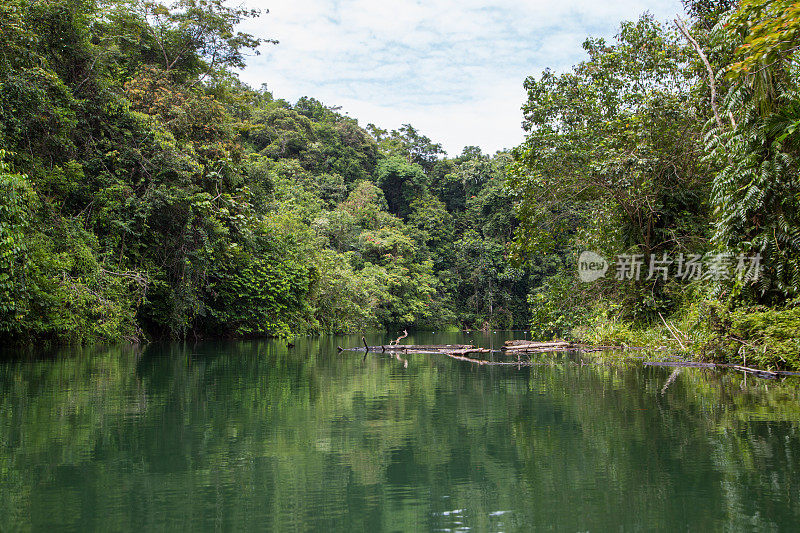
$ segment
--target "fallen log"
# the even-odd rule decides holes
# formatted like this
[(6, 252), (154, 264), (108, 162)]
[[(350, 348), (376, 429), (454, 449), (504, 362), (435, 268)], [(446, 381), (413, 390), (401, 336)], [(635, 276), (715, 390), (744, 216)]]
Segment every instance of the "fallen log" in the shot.
[(504, 353), (509, 355), (514, 354), (537, 353), (556, 352), (560, 352), (576, 350), (578, 349), (574, 346), (570, 345), (571, 346), (557, 347), (535, 347), (520, 349), (514, 349), (502, 350)]
[[(467, 354), (478, 354), (497, 353), (501, 351), (462, 344), (434, 345), (391, 345), (369, 346), (363, 337), (364, 348), (345, 348), (337, 347), (339, 351), (364, 351), (364, 359), (369, 352), (389, 352), (407, 367), (409, 363), (398, 354), (445, 355), (453, 359), (464, 361), (483, 366), (508, 366), (527, 367), (548, 363), (534, 362), (530, 359), (520, 359), (520, 355), (527, 353), (537, 353), (568, 350), (591, 351), (606, 349), (621, 349), (613, 346), (591, 347), (571, 343), (564, 341), (538, 342), (524, 341), (507, 341), (502, 348), (502, 353), (508, 355), (517, 354), (517, 361), (498, 361), (468, 357)], [(709, 368), (725, 368), (743, 372), (765, 379), (776, 379), (780, 376), (800, 376), (800, 372), (773, 370), (762, 370), (734, 364), (687, 361), (644, 361), (643, 366), (651, 366)], [(639, 347), (626, 349), (644, 349)], [(664, 388), (669, 385), (669, 380)]]
[(736, 370), (744, 372), (753, 374), (763, 379), (777, 379), (779, 375), (778, 372), (755, 369), (739, 365), (730, 365), (730, 367)]
[(366, 347), (370, 352), (417, 351), (466, 350), (473, 350), (477, 353), (484, 353), (504, 351), (508, 354), (521, 353), (533, 353), (553, 351), (578, 350), (591, 351), (609, 349), (623, 349), (623, 347), (611, 346), (589, 347), (564, 341), (533, 342), (529, 341), (506, 341), (518, 343), (524, 342), (526, 344), (503, 345), (500, 350), (493, 350), (486, 348), (477, 348), (473, 345), (461, 344), (431, 345), (403, 345), (395, 344), (347, 348), (343, 348), (338, 351), (363, 351)]
[(505, 341), (503, 349), (514, 349), (522, 347), (535, 346), (537, 347), (554, 346), (571, 345), (572, 343), (565, 341), (543, 341), (521, 340), (511, 340), (509, 341)]
[(560, 351), (574, 349), (576, 346), (572, 343), (564, 341), (538, 342), (533, 342), (529, 341), (525, 343), (518, 343), (503, 346), (502, 350), (508, 353), (527, 352)]
[(452, 350), (474, 349), (475, 347), (471, 345), (456, 344), (454, 345), (384, 345), (370, 346), (365, 344), (364, 347), (343, 348), (337, 347), (340, 352), (345, 351), (389, 352), (416, 353), (430, 353), (434, 354), (439, 353), (441, 349)]
[[(526, 341), (526, 344), (519, 344), (504, 346), (500, 349), (507, 354), (524, 353), (540, 353), (562, 351), (577, 351), (586, 353), (610, 350), (644, 350), (648, 348), (644, 347), (622, 346), (589, 346), (584, 344), (572, 343), (564, 341), (540, 342), (536, 342)], [(513, 341), (517, 343), (523, 341)]]
[(386, 350), (384, 351), (409, 350), (432, 350), (451, 349), (455, 350), (476, 348), (474, 346), (463, 344), (448, 344), (446, 345), (386, 345), (382, 347)]
[(486, 348), (479, 348), (472, 347), (468, 348), (452, 350), (438, 350), (442, 353), (450, 355), (465, 355), (471, 353), (492, 353), (493, 350)]

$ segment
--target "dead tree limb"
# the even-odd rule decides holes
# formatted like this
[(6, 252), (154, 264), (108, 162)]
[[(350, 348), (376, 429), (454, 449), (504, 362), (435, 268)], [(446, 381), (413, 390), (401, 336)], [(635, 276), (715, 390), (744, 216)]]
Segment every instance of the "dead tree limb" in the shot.
[(395, 346), (399, 345), (400, 340), (407, 337), (409, 335), (408, 334), (407, 330), (404, 330), (402, 335), (398, 337), (395, 341), (390, 341), (390, 346)]
[[(501, 351), (467, 345), (410, 345), (368, 346), (366, 339), (362, 336), (365, 351), (364, 360), (370, 351), (376, 351), (379, 347), (385, 352), (389, 352), (407, 368), (409, 362), (399, 355), (401, 350), (404, 354), (421, 355), (444, 355), (450, 358), (482, 366), (515, 366), (519, 368), (549, 364), (545, 362), (520, 359), (521, 354), (533, 354), (537, 353), (567, 351), (577, 349), (581, 352), (590, 351), (597, 349), (620, 349), (614, 346), (590, 347), (568, 343), (561, 341), (542, 343), (515, 344), (507, 347), (517, 348), (502, 350), (507, 355), (517, 354), (517, 361), (498, 361), (468, 357), (467, 354), (476, 354), (499, 353)], [(678, 375), (677, 370), (684, 367), (705, 368), (726, 368), (754, 375), (763, 379), (776, 379), (781, 376), (800, 376), (800, 372), (773, 370), (762, 370), (734, 364), (687, 361), (644, 361), (643, 366), (661, 366), (678, 368), (667, 380), (662, 389), (662, 395)], [(338, 347), (342, 351), (356, 351), (362, 348), (352, 348), (342, 349)], [(564, 343), (568, 346), (557, 346)]]
[(686, 351), (686, 348), (676, 333), (673, 329), (667, 322), (659, 311), (659, 315), (661, 319), (665, 326), (673, 337), (678, 343), (683, 351)]
[[(690, 34), (681, 19), (677, 17), (674, 20), (679, 30), (695, 49), (705, 66), (708, 73), (711, 93), (711, 105), (717, 124), (721, 130), (724, 128), (719, 112), (716, 99), (717, 98), (716, 89), (715, 75), (707, 57), (698, 43)], [(730, 120), (733, 120), (732, 115)]]

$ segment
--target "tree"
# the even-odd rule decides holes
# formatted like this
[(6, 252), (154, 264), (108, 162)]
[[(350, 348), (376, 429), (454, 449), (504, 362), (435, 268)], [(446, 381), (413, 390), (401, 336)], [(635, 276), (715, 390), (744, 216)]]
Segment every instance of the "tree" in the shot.
[[(701, 128), (684, 67), (688, 53), (674, 34), (645, 14), (637, 22), (623, 23), (615, 44), (607, 45), (603, 39), (589, 39), (583, 44), (590, 58), (576, 66), (571, 72), (558, 76), (546, 70), (539, 79), (527, 78), (528, 102), (524, 105), (526, 137), (524, 144), (514, 151), (516, 165), (511, 184), (521, 224), (517, 231), (517, 252), (524, 256), (534, 252), (563, 254), (578, 246), (614, 255), (627, 250), (647, 256), (675, 249), (697, 249), (702, 246), (709, 180), (700, 161)], [(625, 307), (652, 315), (659, 306), (667, 304), (661, 297), (641, 307), (638, 289), (617, 296), (633, 300)], [(658, 295), (662, 288), (654, 281), (649, 293)]]
[(139, 16), (138, 24), (148, 58), (166, 72), (180, 71), (183, 78), (194, 77), (194, 83), (219, 70), (230, 68), (243, 68), (246, 50), (256, 50), (264, 42), (278, 44), (275, 40), (258, 38), (247, 33), (234, 31), (236, 27), (243, 19), (260, 16), (260, 10), (228, 7), (224, 0), (177, 0), (169, 4), (147, 0), (129, 0), (125, 2), (111, 1), (104, 6), (109, 8), (120, 25), (128, 26), (132, 12)]
[(431, 172), (440, 155), (446, 154), (440, 143), (435, 143), (428, 137), (419, 133), (411, 124), (405, 124), (398, 130), (393, 130), (389, 133), (372, 125), (368, 125), (368, 130), (388, 154), (402, 156), (410, 163), (418, 164), (426, 173)]
[(794, 55), (797, 49), (796, 36), (800, 26), (800, 11), (796, 5), (788, 2), (762, 2), (746, 0), (731, 15), (726, 25), (712, 32), (713, 53), (723, 63), (717, 67), (726, 71), (728, 84), (722, 114), (729, 118), (728, 123), (709, 127), (708, 143), (709, 159), (719, 168), (714, 179), (713, 200), (717, 215), (713, 239), (720, 251), (736, 256), (760, 254), (764, 269), (757, 286), (747, 283), (734, 283), (730, 290), (745, 301), (777, 304), (797, 295), (800, 282), (800, 185), (797, 178), (800, 161), (800, 104)]
[(392, 156), (380, 161), (376, 170), (377, 178), (377, 184), (383, 191), (387, 201), (390, 212), (404, 219), (411, 213), (411, 204), (415, 198), (422, 195), (427, 190), (428, 178), (423, 169), (417, 164), (408, 162), (396, 156)]

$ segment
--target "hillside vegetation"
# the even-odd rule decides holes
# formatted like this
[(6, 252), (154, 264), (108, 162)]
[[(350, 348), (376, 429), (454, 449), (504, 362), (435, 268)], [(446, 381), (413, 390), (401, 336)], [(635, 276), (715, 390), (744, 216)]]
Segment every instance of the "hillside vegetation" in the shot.
[(310, 97), (291, 103), (240, 83), (234, 72), (260, 43), (258, 38), (235, 31), (237, 22), (256, 13), (234, 8), (218, 0), (181, 0), (176, 3), (12, 0), (0, 6), (3, 36), (0, 47), (0, 334), (4, 339), (81, 342), (167, 336), (250, 336), (353, 332), (369, 328), (526, 327), (529, 270), (508, 264), (506, 246), (515, 228), (510, 196), (504, 186), (509, 153), (487, 156), (471, 146), (456, 158), (445, 158), (441, 147), (408, 125), (394, 131), (367, 127)]
[[(488, 155), (474, 146), (453, 157), (410, 124), (392, 131), (366, 125), (309, 96), (289, 103), (266, 89), (245, 86), (236, 75), (250, 53), (274, 42), (236, 31), (242, 19), (260, 15), (219, 0), (178, 0), (171, 4), (134, 0), (9, 0), (0, 6), (0, 333), (3, 341), (95, 342), (167, 337), (254, 336), (357, 332), (368, 329), (527, 328), (538, 338), (568, 338), (600, 343), (664, 345), (714, 359), (785, 368), (800, 366), (800, 183), (800, 101), (797, 56), (800, 9), (789, 0), (687, 1), (685, 19), (662, 23), (647, 15), (623, 24), (613, 42), (591, 37), (584, 44), (586, 59), (562, 75), (547, 71), (524, 81), (529, 96), (522, 110), (527, 137), (521, 147)], [(586, 284), (575, 275), (578, 257), (587, 250), (617, 262), (602, 279)], [(642, 275), (619, 275), (620, 256), (640, 258)], [(742, 265), (758, 256), (759, 268), (743, 276)], [(704, 270), (686, 276), (687, 259)]]

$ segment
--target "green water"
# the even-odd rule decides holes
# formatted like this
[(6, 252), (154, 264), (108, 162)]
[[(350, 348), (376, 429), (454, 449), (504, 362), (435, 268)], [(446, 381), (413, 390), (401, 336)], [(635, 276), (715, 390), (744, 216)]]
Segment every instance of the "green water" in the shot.
[[(729, 372), (689, 369), (679, 372), (664, 390), (673, 369), (612, 362), (580, 365), (580, 356), (559, 354), (540, 357), (542, 364), (525, 369), (480, 367), (438, 356), (409, 356), (407, 365), (387, 355), (337, 354), (336, 345), (354, 345), (358, 338), (299, 339), (292, 350), (280, 341), (212, 343), (84, 350), (41, 357), (20, 354), (0, 364), (0, 530), (387, 531), (510, 531), (797, 530), (800, 520), (800, 381), (768, 382)], [(507, 336), (417, 335), (406, 340), (419, 343), (469, 341), (496, 346)]]

